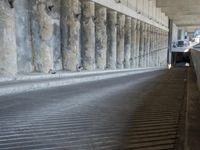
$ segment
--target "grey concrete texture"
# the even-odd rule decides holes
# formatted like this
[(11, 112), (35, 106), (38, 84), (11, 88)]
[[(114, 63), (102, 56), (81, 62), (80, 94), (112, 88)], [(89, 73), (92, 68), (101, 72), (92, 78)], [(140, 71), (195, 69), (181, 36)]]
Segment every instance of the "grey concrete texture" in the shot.
[(200, 58), (199, 60), (200, 56), (200, 51), (199, 50), (191, 49), (190, 51), (191, 55), (191, 59), (193, 60), (191, 60), (193, 64), (195, 72), (196, 72), (197, 81), (199, 89), (200, 89)]
[(5, 74), (3, 75), (12, 74), (16, 74), (17, 70), (17, 55), (16, 46), (15, 31), (15, 10), (13, 6), (6, 0), (1, 0), (0, 3), (0, 44), (0, 74)]
[(199, 149), (200, 141), (200, 133), (199, 129), (200, 123), (200, 102), (199, 104), (200, 97), (200, 93), (198, 88), (197, 79), (199, 75), (196, 75), (195, 72), (194, 68), (189, 68), (187, 79), (188, 80), (187, 89), (187, 108), (186, 113), (187, 111), (186, 118), (186, 123), (185, 142), (185, 150), (197, 150)]
[(132, 35), (131, 37), (132, 33), (131, 35), (132, 31), (131, 33), (132, 22), (131, 17), (126, 16), (125, 21), (125, 39), (124, 43), (125, 41), (124, 46), (124, 58), (125, 56), (124, 61), (125, 61), (124, 65), (124, 68), (130, 68), (131, 62), (131, 43), (132, 39), (131, 41)]
[(136, 68), (137, 64), (136, 59), (137, 61), (137, 52), (136, 54), (137, 48), (137, 44), (136, 46), (137, 42), (137, 29), (136, 31), (137, 27), (137, 21), (136, 19), (132, 19), (131, 30), (131, 62), (130, 64), (131, 68)]
[(75, 71), (81, 66), (81, 57), (80, 32), (81, 32), (80, 28), (81, 22), (80, 24), (81, 16), (81, 5), (79, 0), (62, 0), (61, 5), (61, 26), (62, 42), (62, 46), (63, 62), (63, 66), (64, 70)]
[(95, 15), (95, 3), (90, 1), (84, 0), (80, 2), (82, 2), (82, 34), (85, 36), (82, 36), (82, 56), (83, 68), (86, 70), (94, 70), (95, 68), (95, 25), (94, 21)]
[(157, 6), (161, 8), (163, 13), (165, 13), (171, 19), (173, 19), (173, 22), (178, 26), (180, 26), (188, 32), (194, 32), (198, 27), (200, 23), (198, 17), (200, 13), (199, 8), (200, 1), (196, 0), (192, 0), (188, 1), (184, 0), (169, 0), (165, 1), (161, 0), (156, 0)]
[(96, 6), (95, 9), (95, 38), (96, 42), (95, 47), (95, 55), (96, 65), (96, 69), (104, 70), (106, 69), (107, 57), (106, 58), (107, 54), (107, 9), (104, 7), (100, 6)]
[(150, 149), (154, 150), (159, 149), (168, 149), (175, 150), (178, 146), (177, 144), (179, 124), (180, 108), (183, 102), (184, 88), (184, 70), (167, 70), (165, 71), (155, 71), (142, 74), (132, 75), (98, 81), (83, 83), (75, 85), (65, 86), (19, 94), (0, 97), (0, 116), (1, 120), (0, 145), (1, 150), (53, 150), (61, 150), (65, 149), (76, 150), (128, 150), (139, 149), (141, 150)]
[(147, 40), (148, 36), (148, 32), (147, 34), (148, 30), (148, 24), (144, 24), (144, 47), (143, 58), (142, 56), (143, 60), (143, 67), (146, 67), (148, 65), (146, 63), (147, 59), (148, 45), (148, 40), (147, 42), (148, 38)]
[[(32, 37), (34, 56), (33, 55), (34, 69), (35, 71), (48, 73), (50, 69), (51, 70), (55, 70), (54, 61), (54, 57), (55, 59), (59, 58), (60, 60), (55, 60), (56, 62), (61, 63), (61, 62), (60, 56), (56, 57), (57, 51), (55, 54), (54, 52), (54, 48), (59, 51), (60, 50), (60, 46), (59, 42), (54, 41), (60, 39), (60, 33), (56, 33), (61, 31), (60, 30), (60, 24), (59, 20), (60, 16), (59, 10), (60, 6), (60, 1), (51, 0), (45, 1), (47, 0), (33, 0), (32, 2), (31, 0), (32, 8), (32, 18), (31, 22), (32, 26)], [(57, 44), (56, 46), (53, 44)], [(60, 54), (62, 53), (58, 54), (59, 55), (62, 55)]]
[[(1, 24), (0, 28), (2, 35), (0, 41), (1, 46), (0, 65), (0, 73), (12, 75), (21, 74), (25, 74), (34, 72), (49, 73), (56, 71), (65, 70), (74, 72), (84, 70), (90, 71), (95, 69), (100, 70), (112, 69), (135, 68), (148, 66), (149, 64), (148, 57), (150, 57), (153, 65), (149, 65), (150, 66), (162, 66), (165, 61), (164, 50), (161, 52), (152, 52), (152, 57), (148, 56), (148, 41), (147, 30), (141, 27), (142, 22), (140, 21), (100, 5), (91, 1), (85, 0), (34, 0), (30, 1), (24, 0), (11, 1), (1, 0)], [(163, 44), (158, 45), (158, 42), (162, 42), (161, 34), (158, 36), (154, 35), (153, 42), (155, 51)], [(160, 32), (153, 31), (157, 34)]]
[(127, 69), (111, 71), (106, 71), (104, 72), (100, 71), (94, 72), (72, 73), (53, 75), (48, 75), (50, 76), (44, 75), (20, 76), (16, 77), (13, 79), (8, 78), (0, 80), (0, 95), (4, 95), (13, 94), (31, 91), (39, 90), (48, 88), (57, 87), (87, 82), (113, 78), (129, 75), (160, 70), (165, 69), (163, 68), (142, 68), (140, 69)]
[(16, 34), (16, 38), (17, 62), (18, 68), (17, 72), (20, 73), (28, 73), (33, 71), (33, 59), (32, 61), (33, 56), (32, 51), (31, 32), (31, 10), (29, 1), (25, 0), (18, 0), (14, 2), (15, 14), (15, 22)]
[(117, 13), (116, 11), (108, 10), (107, 13), (107, 34), (108, 38), (107, 45), (107, 68), (110, 69), (116, 69), (117, 59), (117, 25), (116, 27), (117, 23)]
[(139, 54), (140, 44), (140, 35), (141, 37), (140, 33), (141, 23), (138, 19), (137, 21), (137, 28), (136, 26), (137, 33), (135, 34), (137, 34), (136, 38), (137, 36), (136, 43), (136, 67), (139, 68), (139, 58), (140, 52)]
[(150, 59), (150, 36), (151, 38), (150, 33), (150, 25), (147, 25), (147, 36), (146, 43), (147, 41), (146, 50), (146, 59), (145, 66), (148, 67), (149, 67)]
[(125, 38), (124, 40), (125, 36), (125, 15), (121, 14), (118, 14), (117, 17), (117, 68), (119, 69), (123, 69), (124, 67), (125, 60), (124, 59), (124, 42)]
[(144, 48), (144, 30), (145, 26), (144, 22), (141, 22), (140, 25), (140, 32), (139, 30), (140, 34), (139, 49), (139, 67), (143, 67), (143, 62)]

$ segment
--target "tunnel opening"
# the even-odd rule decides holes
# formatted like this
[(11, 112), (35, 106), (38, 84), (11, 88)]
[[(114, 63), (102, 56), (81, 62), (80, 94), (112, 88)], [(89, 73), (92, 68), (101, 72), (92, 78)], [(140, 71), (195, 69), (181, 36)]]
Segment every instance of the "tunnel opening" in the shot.
[(173, 51), (172, 56), (174, 67), (189, 67), (190, 65), (190, 53), (188, 52), (174, 52)]

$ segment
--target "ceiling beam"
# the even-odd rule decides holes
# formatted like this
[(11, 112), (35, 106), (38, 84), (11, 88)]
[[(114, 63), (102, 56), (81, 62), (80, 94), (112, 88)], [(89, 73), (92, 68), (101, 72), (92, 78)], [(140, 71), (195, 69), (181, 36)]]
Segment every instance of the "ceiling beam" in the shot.
[(156, 2), (156, 6), (159, 7), (175, 7), (180, 6), (178, 7), (193, 6), (200, 5), (200, 1), (198, 0), (157, 0)]

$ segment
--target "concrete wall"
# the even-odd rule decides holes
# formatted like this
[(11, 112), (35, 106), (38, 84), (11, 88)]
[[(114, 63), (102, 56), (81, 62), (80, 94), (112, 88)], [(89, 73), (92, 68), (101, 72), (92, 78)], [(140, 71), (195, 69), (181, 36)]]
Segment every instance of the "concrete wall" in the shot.
[(172, 34), (172, 42), (177, 42), (178, 40), (178, 28), (173, 22), (173, 26), (172, 31), (173, 29)]
[(189, 51), (191, 52), (191, 54), (192, 62), (196, 73), (197, 81), (199, 89), (200, 89), (200, 58), (199, 60), (200, 56), (200, 50), (197, 50), (193, 49)]
[[(146, 0), (142, 1), (122, 1), (118, 3), (114, 0), (107, 1), (103, 0), (73, 0), (34, 0), (30, 1), (24, 0), (18, 0), (14, 1), (2, 0), (0, 3), (0, 30), (2, 35), (0, 37), (0, 74), (9, 74), (39, 72), (48, 73), (53, 71), (62, 70), (72, 71), (89, 70), (97, 70), (130, 68), (147, 67), (155, 67), (166, 66), (166, 59), (167, 53), (166, 46), (168, 27), (164, 22), (165, 16), (160, 13), (158, 9), (150, 9), (153, 4)], [(158, 19), (152, 20), (150, 18), (151, 16)], [(140, 8), (141, 13), (136, 12)]]

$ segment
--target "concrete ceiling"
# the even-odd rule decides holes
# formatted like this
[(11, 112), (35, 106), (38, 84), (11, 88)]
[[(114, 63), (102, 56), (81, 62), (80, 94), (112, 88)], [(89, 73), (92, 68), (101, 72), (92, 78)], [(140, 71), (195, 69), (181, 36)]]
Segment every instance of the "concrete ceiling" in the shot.
[(180, 27), (184, 27), (189, 32), (191, 32), (200, 27), (200, 0), (156, 0), (156, 4), (158, 8), (162, 8), (161, 9), (169, 18), (173, 20), (176, 25)]

